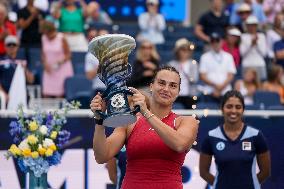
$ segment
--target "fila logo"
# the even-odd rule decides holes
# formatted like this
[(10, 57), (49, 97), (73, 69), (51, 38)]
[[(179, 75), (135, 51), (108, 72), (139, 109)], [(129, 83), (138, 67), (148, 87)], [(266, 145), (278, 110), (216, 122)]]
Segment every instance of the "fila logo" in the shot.
[(245, 151), (251, 151), (252, 149), (251, 142), (244, 142), (246, 141), (242, 142), (242, 150)]

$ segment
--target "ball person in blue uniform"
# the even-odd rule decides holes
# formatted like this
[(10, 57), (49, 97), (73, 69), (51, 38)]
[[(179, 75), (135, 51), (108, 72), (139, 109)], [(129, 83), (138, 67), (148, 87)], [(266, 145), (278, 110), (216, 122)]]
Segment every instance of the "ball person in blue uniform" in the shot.
[[(233, 90), (227, 92), (223, 97), (221, 104), (221, 110), (223, 114), (224, 124), (208, 132), (207, 136), (202, 143), (199, 167), (201, 177), (214, 187), (212, 189), (260, 189), (260, 184), (264, 182), (270, 175), (270, 155), (264, 136), (259, 130), (247, 125), (243, 121), (243, 113), (245, 108), (243, 96), (237, 91)], [(209, 172), (211, 161), (214, 155), (217, 172), (215, 175)], [(259, 167), (259, 172), (256, 173), (256, 162)]]

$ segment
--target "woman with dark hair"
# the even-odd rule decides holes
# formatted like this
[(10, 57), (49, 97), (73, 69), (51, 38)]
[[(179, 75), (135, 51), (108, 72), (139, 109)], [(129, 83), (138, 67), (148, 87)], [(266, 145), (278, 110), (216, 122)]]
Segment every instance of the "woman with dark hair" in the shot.
[[(222, 189), (241, 189), (239, 188), (248, 189), (256, 189), (260, 188), (260, 184), (264, 182), (270, 175), (270, 154), (264, 137), (261, 131), (243, 123), (243, 115), (245, 108), (244, 99), (240, 92), (235, 90), (229, 91), (222, 97), (221, 108), (224, 120), (224, 124), (208, 132), (208, 134), (202, 144), (199, 166), (201, 177), (215, 188)], [(213, 155), (217, 166), (217, 172), (215, 176), (209, 171), (212, 159)], [(256, 161), (260, 171), (256, 174)]]
[(93, 142), (93, 147), (95, 158), (98, 163), (105, 163), (116, 155), (124, 145), (126, 146), (127, 160), (126, 174), (122, 184), (122, 189), (166, 189), (164, 188), (182, 189), (182, 185), (181, 168), (184, 162), (185, 156), (191, 147), (196, 138), (198, 127), (198, 122), (193, 116), (180, 116), (172, 112), (172, 106), (178, 95), (180, 88), (180, 76), (176, 69), (172, 67), (162, 67), (154, 75), (154, 79), (150, 85), (151, 94), (150, 101), (150, 107), (148, 110), (145, 98), (136, 88), (129, 88), (134, 94), (132, 99), (134, 106), (139, 105), (141, 115), (138, 114), (137, 121), (133, 124), (123, 127), (115, 128), (113, 133), (108, 137), (105, 136), (105, 129), (100, 118), (95, 112), (98, 110), (105, 111), (105, 103), (102, 99), (100, 94), (96, 95), (92, 101), (90, 106), (92, 111), (95, 113), (96, 125)]
[(133, 64), (132, 76), (131, 77), (128, 83), (128, 86), (134, 87), (146, 92), (147, 94), (149, 91), (149, 85), (153, 79), (155, 72), (159, 67), (160, 57), (158, 53), (154, 44), (149, 41), (144, 40), (146, 41), (141, 42), (136, 53), (136, 59)]

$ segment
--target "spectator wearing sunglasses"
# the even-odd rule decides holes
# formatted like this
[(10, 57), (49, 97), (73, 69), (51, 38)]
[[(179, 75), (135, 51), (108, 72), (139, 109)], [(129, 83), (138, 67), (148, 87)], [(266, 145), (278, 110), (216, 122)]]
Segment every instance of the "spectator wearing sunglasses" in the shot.
[[(19, 41), (17, 37), (12, 35), (10, 35), (5, 38), (4, 45), (5, 43), (6, 54), (4, 58), (0, 62), (0, 91), (4, 94), (6, 102), (8, 102), (8, 109), (18, 108), (17, 107), (20, 103), (24, 105), (26, 104), (26, 81), (30, 84), (34, 82), (34, 74), (27, 69), (27, 64), (26, 60), (20, 60), (16, 58), (19, 47)], [(12, 94), (22, 94), (16, 98), (12, 98), (15, 96)], [(13, 99), (14, 106), (12, 107), (10, 100)], [(18, 91), (22, 89), (22, 91)]]
[(226, 93), (227, 91), (232, 89), (231, 83), (233, 80), (236, 73), (236, 69), (232, 55), (222, 50), (221, 41), (221, 36), (217, 33), (212, 33), (210, 37), (210, 42), (211, 50), (207, 52), (201, 56), (199, 71), (200, 73), (200, 78), (206, 85), (204, 88), (204, 94), (209, 94), (206, 97), (208, 101), (213, 102), (220, 102), (220, 97)]

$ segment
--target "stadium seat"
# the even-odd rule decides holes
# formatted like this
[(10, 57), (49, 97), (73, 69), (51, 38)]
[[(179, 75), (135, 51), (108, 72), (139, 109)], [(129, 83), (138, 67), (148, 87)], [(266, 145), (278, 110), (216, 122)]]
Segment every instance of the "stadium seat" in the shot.
[(68, 78), (65, 81), (65, 87), (64, 85), (65, 91), (65, 96), (68, 101), (70, 101), (75, 100), (80, 101), (81, 105), (82, 105), (81, 108), (89, 108), (90, 98), (91, 100), (92, 94), (92, 82), (89, 80), (84, 76), (79, 75), (75, 75), (75, 76)]
[(282, 106), (280, 101), (280, 97), (278, 93), (274, 92), (264, 91), (258, 90), (260, 91), (256, 91), (253, 98), (254, 98), (254, 103), (261, 109), (271, 109), (272, 107), (276, 108), (278, 107), (280, 108)]

